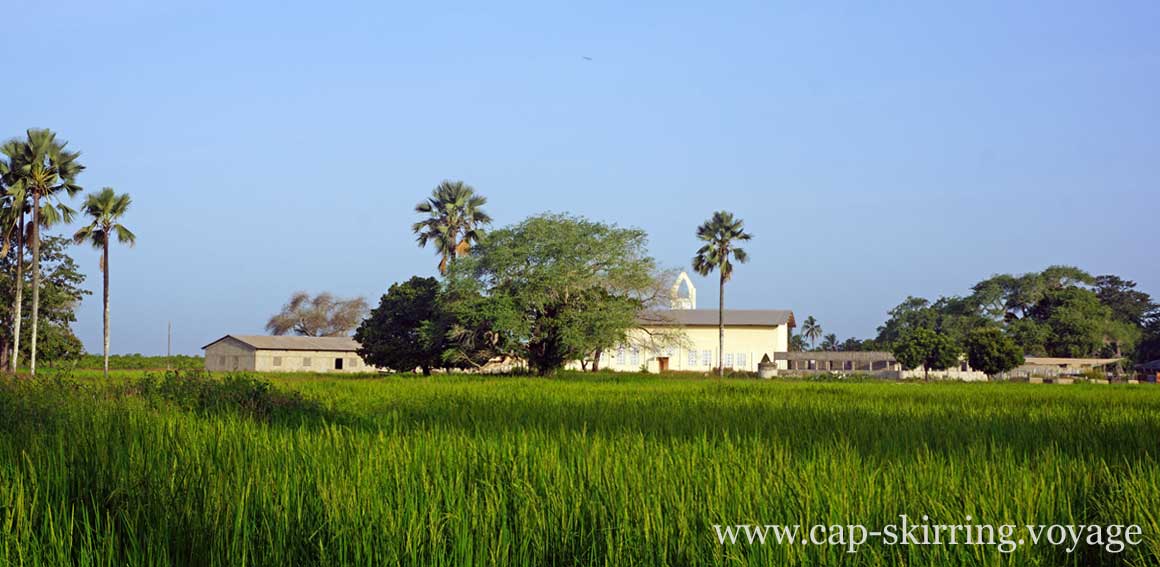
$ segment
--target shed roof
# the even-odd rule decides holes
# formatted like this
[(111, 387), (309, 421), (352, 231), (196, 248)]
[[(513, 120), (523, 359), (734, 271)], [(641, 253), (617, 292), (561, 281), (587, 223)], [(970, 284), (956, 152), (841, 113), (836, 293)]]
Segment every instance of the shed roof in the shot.
[(1025, 366), (1055, 366), (1063, 368), (1080, 368), (1102, 366), (1115, 363), (1120, 359), (1112, 358), (1077, 358), (1055, 357), (1025, 357)]
[(354, 352), (358, 350), (360, 344), (350, 337), (269, 336), (251, 335), (237, 335), (229, 334), (202, 347), (203, 350), (223, 340), (233, 339), (246, 345), (256, 350), (284, 350)]
[[(643, 312), (638, 318), (640, 324), (661, 326), (665, 325), (684, 326), (718, 326), (718, 309), (674, 309)], [(795, 326), (793, 313), (789, 310), (767, 310), (725, 309), (724, 314), (724, 321), (726, 326), (773, 326), (782, 325)]]

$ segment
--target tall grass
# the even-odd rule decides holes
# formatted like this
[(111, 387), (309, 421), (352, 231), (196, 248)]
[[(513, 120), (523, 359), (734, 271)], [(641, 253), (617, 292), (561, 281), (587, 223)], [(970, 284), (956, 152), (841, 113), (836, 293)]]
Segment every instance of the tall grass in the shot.
[[(110, 384), (58, 381), (0, 383), (0, 564), (27, 565), (771, 565), (1100, 565), (1160, 563), (1160, 471), (1156, 451), (1160, 437), (1160, 389), (1149, 387), (1044, 386), (1012, 384), (840, 384), (658, 379), (619, 375), (592, 379), (571, 374), (557, 380), (465, 377), (348, 379), (325, 377), (275, 377), (273, 386), (244, 377), (127, 379)], [(712, 524), (767, 523), (896, 523), (899, 513), (961, 523), (966, 515), (986, 523), (1140, 524), (1146, 543), (1117, 555), (1084, 546), (1072, 555), (1052, 546), (1023, 546), (1010, 556), (976, 546), (863, 546), (854, 555), (837, 546), (721, 546), (713, 536)]]

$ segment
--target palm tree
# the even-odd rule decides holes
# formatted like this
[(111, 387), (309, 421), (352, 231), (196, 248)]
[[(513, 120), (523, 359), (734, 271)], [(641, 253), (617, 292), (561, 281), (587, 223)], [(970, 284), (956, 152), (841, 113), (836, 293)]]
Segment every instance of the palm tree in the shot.
[(724, 376), (723, 354), (724, 350), (724, 329), (725, 283), (731, 279), (733, 268), (731, 258), (740, 263), (746, 263), (748, 258), (746, 251), (734, 244), (739, 241), (748, 241), (753, 237), (744, 231), (742, 219), (734, 219), (733, 214), (725, 211), (718, 211), (708, 220), (697, 228), (697, 238), (705, 243), (698, 250), (692, 261), (692, 267), (700, 275), (707, 276), (716, 269), (719, 274), (719, 336), (718, 369), (719, 378)]
[(823, 333), (823, 329), (816, 319), (811, 314), (803, 323), (802, 334), (810, 340), (812, 349), (816, 343), (817, 339), (821, 337)]
[(830, 352), (839, 350), (839, 344), (837, 335), (835, 333), (831, 333), (826, 335), (823, 339), (822, 346), (822, 350)]
[(101, 251), (100, 269), (103, 275), (103, 337), (104, 377), (108, 379), (110, 334), (109, 325), (109, 252), (111, 237), (115, 234), (118, 242), (134, 246), (136, 236), (118, 221), (127, 211), (132, 201), (128, 194), (117, 195), (112, 188), (106, 187), (87, 196), (82, 207), (83, 213), (92, 219), (90, 224), (79, 229), (73, 236), (74, 243), (81, 244), (87, 242)]
[(32, 219), (28, 236), (32, 249), (32, 300), (30, 362), (29, 369), (31, 374), (35, 376), (40, 292), (40, 229), (60, 221), (69, 222), (74, 211), (58, 201), (62, 194), (72, 197), (83, 189), (75, 183), (76, 177), (85, 168), (77, 161), (81, 153), (66, 151), (67, 142), (58, 142), (55, 133), (46, 129), (28, 129), (24, 140), (18, 140), (3, 147), (9, 161), (9, 183), (22, 185), (26, 198), (31, 198)]
[(444, 180), (432, 192), (432, 196), (414, 207), (416, 212), (429, 215), (427, 219), (413, 224), (412, 229), (417, 236), (417, 243), (423, 248), (430, 242), (434, 243), (437, 252), (441, 257), (439, 268), (441, 274), (446, 274), (455, 258), (467, 254), (472, 244), (478, 242), (482, 235), (481, 226), (491, 224), (491, 217), (482, 210), (487, 201), (484, 196), (476, 194), (474, 188), (460, 181), (452, 181)]

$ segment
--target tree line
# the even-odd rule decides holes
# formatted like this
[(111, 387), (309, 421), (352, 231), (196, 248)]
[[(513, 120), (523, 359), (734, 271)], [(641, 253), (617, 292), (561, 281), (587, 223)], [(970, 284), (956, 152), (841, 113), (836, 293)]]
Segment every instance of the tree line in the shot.
[(838, 341), (834, 334), (825, 335), (821, 345), (815, 343), (822, 334), (821, 325), (811, 316), (804, 321), (801, 335), (795, 338), (796, 349), (882, 351), (893, 351), (901, 363), (941, 370), (956, 365), (964, 354), (972, 366), (993, 375), (1021, 365), (1024, 356), (1121, 358), (1123, 366), (1160, 358), (1160, 307), (1132, 281), (1113, 274), (1095, 275), (1074, 266), (1055, 265), (1038, 272), (995, 275), (974, 284), (967, 295), (940, 297), (935, 300), (910, 296), (888, 312), (888, 317), (873, 339)]
[[(80, 162), (81, 152), (69, 150), (67, 143), (49, 129), (28, 129), (23, 136), (10, 139), (0, 147), (0, 255), (5, 283), (2, 293), (10, 295), (1, 307), (5, 324), (0, 332), (0, 362), (10, 373), (19, 370), (22, 355), (27, 357), (29, 374), (36, 376), (39, 355), (48, 355), (50, 359), (79, 355), (82, 349), (69, 324), (75, 320), (74, 307), (88, 292), (79, 288), (85, 279), (67, 253), (68, 244), (89, 244), (101, 251), (100, 270), (103, 277), (103, 368), (107, 378), (110, 339), (109, 320), (109, 251), (113, 240), (132, 246), (137, 237), (120, 222), (131, 205), (131, 198), (108, 187), (86, 195), (81, 204), (81, 212), (88, 222), (70, 238), (46, 236), (42, 232), (57, 225), (72, 223), (78, 213), (66, 202), (84, 190), (76, 181), (86, 167)], [(46, 353), (41, 346), (52, 347)]]

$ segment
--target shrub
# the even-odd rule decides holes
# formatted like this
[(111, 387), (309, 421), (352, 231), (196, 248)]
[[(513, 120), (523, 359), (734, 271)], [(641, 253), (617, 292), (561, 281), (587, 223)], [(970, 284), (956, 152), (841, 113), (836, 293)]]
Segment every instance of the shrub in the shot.
[(218, 379), (203, 371), (170, 371), (162, 374), (148, 373), (122, 387), (120, 394), (138, 396), (152, 404), (167, 403), (175, 405), (185, 410), (203, 414), (215, 414), (235, 412), (245, 417), (265, 421), (276, 419), (295, 421), (323, 417), (323, 409), (318, 402), (306, 398), (298, 391), (285, 391), (274, 388), (270, 382), (242, 373), (230, 373)]

